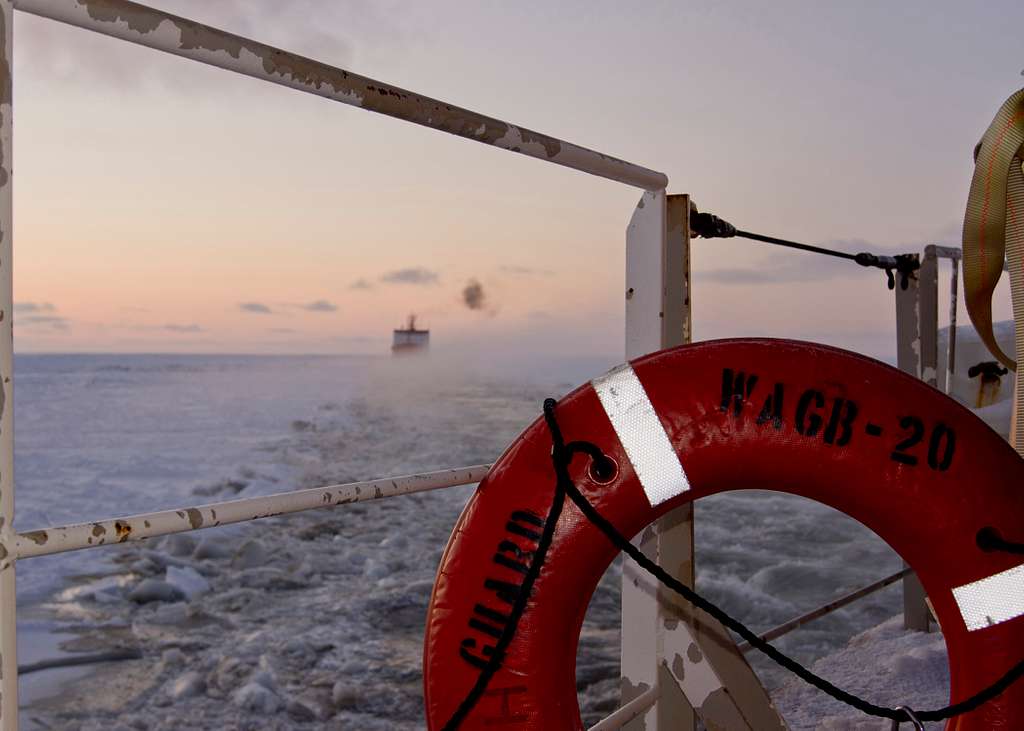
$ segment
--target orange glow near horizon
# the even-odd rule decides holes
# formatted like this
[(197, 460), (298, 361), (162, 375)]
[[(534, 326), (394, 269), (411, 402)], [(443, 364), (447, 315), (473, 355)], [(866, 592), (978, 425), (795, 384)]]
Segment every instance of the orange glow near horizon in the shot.
[[(640, 191), (21, 14), (15, 26), (15, 347), (21, 352), (387, 352), (391, 330), (416, 311), (438, 345), (480, 343), (525, 350), (613, 354), (621, 350), (624, 229)], [(627, 34), (621, 6), (587, 6), (544, 9), (546, 24), (529, 21), (503, 8), (442, 3), (430, 9), (383, 4), (357, 13), (348, 3), (324, 3), (322, 19), (286, 15), (263, 0), (237, 6), (170, 0), (153, 4), (665, 171), (674, 191), (689, 191), (699, 205), (749, 229), (856, 251), (920, 250), (924, 243), (955, 244), (971, 170), (970, 150), (998, 104), (1018, 83), (1007, 70), (1014, 44), (950, 42), (959, 6), (909, 5), (897, 18), (883, 9), (791, 7), (786, 14), (751, 3), (630, 8)], [(736, 241), (694, 242), (695, 335), (699, 338), (750, 334), (801, 337), (883, 354), (893, 336), (893, 306), (882, 275)], [(483, 285), (484, 306), (467, 309), (460, 293), (471, 279)], [(726, 55), (711, 41), (727, 27), (737, 37)], [(1001, 290), (996, 313), (1009, 314), (1008, 295)], [(1024, 18), (1024, 10), (1008, 4), (1004, 16)], [(570, 45), (559, 29), (577, 28)], [(903, 63), (911, 49), (924, 61)]]

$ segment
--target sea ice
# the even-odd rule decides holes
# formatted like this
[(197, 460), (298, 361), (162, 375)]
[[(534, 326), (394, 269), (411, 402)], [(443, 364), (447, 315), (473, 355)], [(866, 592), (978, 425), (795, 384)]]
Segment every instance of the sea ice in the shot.
[(204, 594), (210, 590), (210, 584), (201, 574), (191, 567), (182, 567), (168, 566), (166, 570), (166, 582), (179, 590), (187, 601), (191, 601), (195, 598)]

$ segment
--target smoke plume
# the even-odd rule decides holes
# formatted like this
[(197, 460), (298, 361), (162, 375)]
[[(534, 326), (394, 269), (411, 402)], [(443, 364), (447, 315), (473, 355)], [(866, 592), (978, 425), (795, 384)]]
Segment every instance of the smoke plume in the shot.
[(486, 296), (482, 285), (477, 279), (471, 279), (462, 291), (463, 303), (471, 310), (478, 311), (484, 309), (486, 302)]

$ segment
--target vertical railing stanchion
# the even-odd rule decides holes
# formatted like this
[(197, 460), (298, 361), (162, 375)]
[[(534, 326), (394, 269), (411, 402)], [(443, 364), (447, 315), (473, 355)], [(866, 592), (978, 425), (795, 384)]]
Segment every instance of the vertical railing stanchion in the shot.
[[(930, 257), (926, 256), (921, 268), (906, 280), (906, 289), (902, 285), (901, 278), (897, 272), (895, 294), (896, 308), (897, 365), (903, 371), (917, 378), (923, 378), (929, 375), (925, 363), (926, 359), (931, 369), (931, 381), (934, 386), (937, 355), (936, 338), (937, 295), (936, 260), (934, 254)], [(923, 588), (916, 574), (910, 574), (903, 581), (904, 617), (904, 627), (911, 630), (929, 631), (929, 616)], [(924, 352), (930, 347), (929, 357)], [(926, 324), (924, 314), (928, 315)], [(922, 296), (925, 301), (922, 307)]]
[(949, 313), (949, 325), (947, 345), (946, 362), (945, 392), (947, 395), (952, 393), (952, 383), (955, 370), (956, 340), (958, 296), (958, 283), (960, 258), (959, 250), (954, 250), (957, 255), (950, 256), (951, 264), (950, 298)]
[(919, 294), (918, 298), (920, 337), (920, 379), (937, 389), (938, 379), (938, 260), (934, 245), (928, 245), (925, 251), (918, 274), (919, 284)]
[[(690, 256), (689, 223), (690, 201), (688, 195), (669, 195), (666, 201), (666, 234), (662, 251), (662, 275), (661, 302), (659, 311), (661, 332), (659, 345), (662, 349), (690, 343)], [(688, 586), (693, 586), (695, 581), (693, 507), (690, 502), (660, 519), (655, 527), (657, 560)], [(656, 704), (657, 728), (689, 731), (696, 728), (696, 717), (689, 701), (670, 677), (659, 680), (659, 697)], [(676, 595), (659, 585), (656, 603), (655, 631), (658, 645), (658, 672), (662, 675), (668, 671), (661, 665), (666, 653), (665, 635), (675, 631), (672, 627), (679, 624), (679, 619), (686, 607), (680, 607)]]
[[(631, 359), (662, 348), (662, 317), (665, 248), (667, 232), (667, 204), (665, 190), (644, 192), (626, 230), (625, 357)], [(659, 661), (657, 584), (632, 561), (624, 557), (622, 578), (621, 671), (621, 702), (625, 705), (658, 685), (658, 665)], [(623, 728), (636, 730), (657, 731), (657, 704)], [(649, 557), (657, 561), (657, 537), (654, 525), (633, 542)], [(684, 725), (686, 719), (680, 719), (678, 729), (692, 729), (692, 712), (688, 726)]]
[[(698, 717), (710, 728), (729, 728), (738, 731), (785, 729), (767, 694), (727, 632), (717, 621), (691, 607), (655, 582), (632, 561), (624, 559), (622, 583), (622, 701), (624, 705), (656, 688), (658, 697), (654, 706), (622, 727), (636, 731), (695, 730)], [(662, 191), (644, 193), (627, 230), (626, 303), (626, 357), (632, 359), (658, 349), (683, 344), (690, 339), (689, 229), (690, 200), (686, 195), (666, 196)], [(644, 531), (635, 542), (644, 553), (682, 581), (694, 585), (693, 519), (692, 504), (668, 513)]]
[(0, 285), (0, 731), (18, 731), (18, 691), (15, 571), (14, 491), (13, 382), (13, 278), (12, 274), (13, 226), (12, 195), (12, 146), (13, 6), (11, 0), (0, 0), (0, 167)]

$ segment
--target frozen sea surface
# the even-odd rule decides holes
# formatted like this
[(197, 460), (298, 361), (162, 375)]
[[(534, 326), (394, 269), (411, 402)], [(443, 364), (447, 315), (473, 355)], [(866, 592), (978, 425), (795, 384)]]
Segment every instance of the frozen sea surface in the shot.
[[(53, 640), (40, 637), (39, 622), (49, 620), (66, 637), (65, 650), (93, 650), (111, 645), (141, 647), (147, 659), (110, 666), (106, 696), (88, 685), (31, 710), (44, 729), (145, 717), (143, 709), (198, 702), (212, 715), (188, 728), (292, 728), (337, 723), (339, 728), (421, 728), (419, 657), (424, 613), (440, 551), (472, 488), (447, 490), (155, 541), (54, 556), (18, 564), (19, 598), (26, 610), (22, 654), (30, 658), (49, 651)], [(306, 487), (491, 461), (538, 415), (543, 398), (564, 393), (614, 364), (596, 361), (550, 364), (543, 372), (435, 357), (75, 356), (18, 356), (16, 363), (17, 528), (21, 531), (64, 523)], [(741, 490), (702, 501), (696, 507), (699, 588), (754, 629), (763, 630), (899, 568), (899, 558), (866, 528), (829, 508), (784, 494)], [(618, 590), (614, 566), (592, 602), (579, 656), (581, 701), (591, 722), (610, 710), (618, 691)], [(790, 634), (778, 644), (808, 664), (899, 612), (899, 590), (895, 586)], [(127, 598), (145, 580), (178, 579), (189, 570), (207, 587), (190, 598), (140, 603)], [(786, 676), (754, 659), (770, 688), (782, 685)]]

